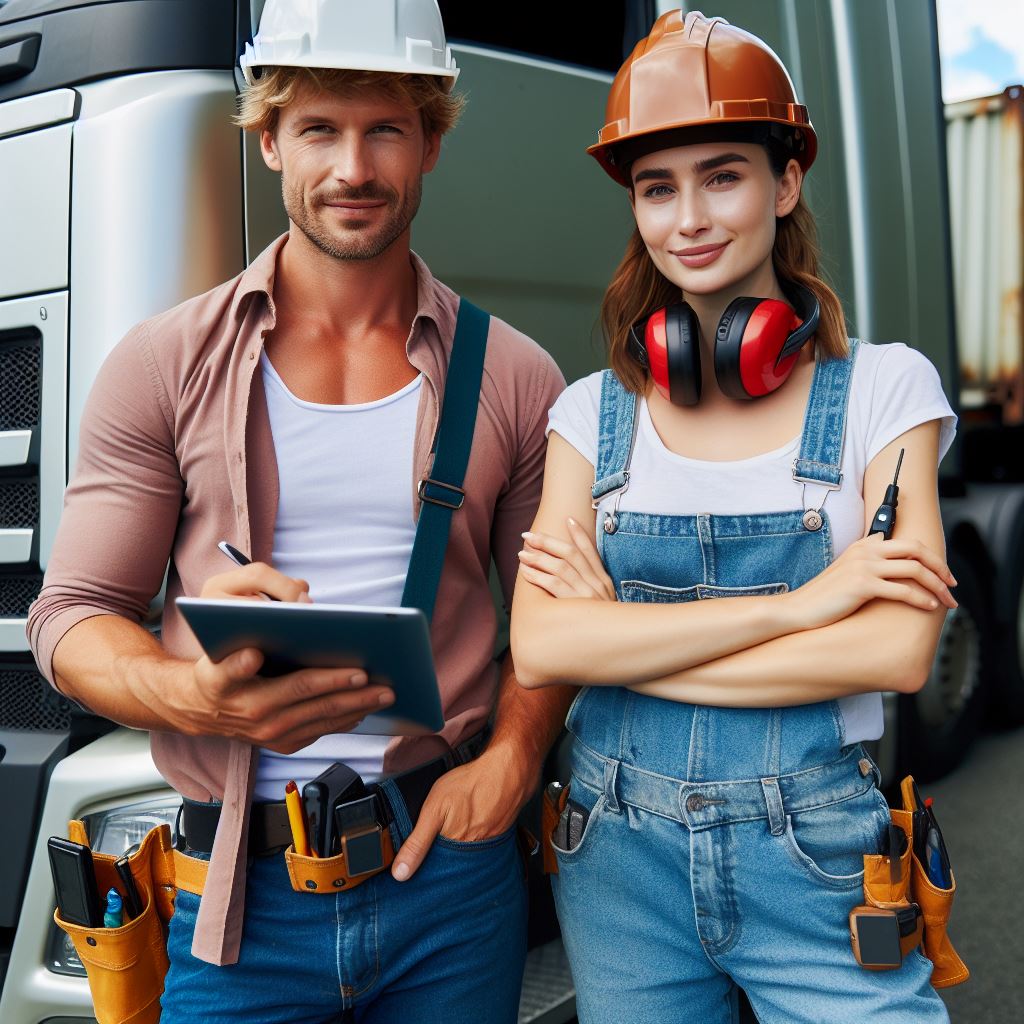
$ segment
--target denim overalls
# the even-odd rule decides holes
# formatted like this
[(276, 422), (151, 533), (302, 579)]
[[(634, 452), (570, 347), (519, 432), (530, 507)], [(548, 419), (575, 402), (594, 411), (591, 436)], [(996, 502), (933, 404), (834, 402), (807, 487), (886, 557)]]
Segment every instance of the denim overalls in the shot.
[[(928, 1024), (949, 1019), (929, 980), (932, 965), (915, 951), (898, 971), (869, 972), (855, 964), (848, 936), (848, 912), (862, 901), (862, 854), (879, 852), (888, 820), (887, 804), (876, 787), (878, 771), (859, 745), (845, 746), (842, 715), (835, 701), (784, 708), (738, 709), (697, 706), (645, 696), (617, 686), (583, 688), (568, 716), (573, 736), (571, 797), (591, 811), (581, 842), (570, 852), (558, 851), (557, 905), (575, 980), (580, 1024), (674, 1024), (685, 1021), (713, 1024), (738, 1020), (736, 983), (746, 990), (761, 1022)], [(800, 586), (829, 566), (833, 556), (830, 523), (822, 505), (830, 490), (842, 487), (841, 464), (849, 389), (857, 342), (848, 357), (816, 363), (794, 477), (804, 483), (804, 509), (750, 515), (654, 515), (618, 510), (617, 496), (627, 487), (639, 404), (609, 370), (603, 375), (594, 501), (603, 503), (596, 522), (600, 553), (621, 601), (674, 603), (751, 594), (778, 594)], [(700, 494), (680, 495), (681, 507), (700, 507)]]

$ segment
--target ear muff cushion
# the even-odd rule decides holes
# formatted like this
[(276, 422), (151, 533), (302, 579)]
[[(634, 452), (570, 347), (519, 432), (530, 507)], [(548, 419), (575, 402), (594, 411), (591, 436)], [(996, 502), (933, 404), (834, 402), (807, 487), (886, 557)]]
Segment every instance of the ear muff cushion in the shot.
[(740, 382), (748, 397), (760, 397), (777, 389), (788, 377), (799, 354), (799, 347), (790, 355), (780, 360), (780, 356), (792, 332), (801, 322), (789, 304), (776, 300), (762, 300), (750, 314), (740, 352)]
[[(741, 370), (741, 354), (746, 340), (750, 338), (747, 329), (754, 311), (765, 300), (749, 297), (739, 297), (729, 304), (720, 319), (715, 338), (715, 373), (720, 388), (728, 397), (739, 400), (754, 397), (745, 386)], [(775, 350), (776, 356), (787, 335), (783, 334)]]
[(694, 406), (700, 401), (702, 379), (699, 337), (699, 323), (691, 307), (685, 303), (676, 303), (665, 308), (665, 329), (669, 392), (668, 397), (673, 404), (681, 406)]

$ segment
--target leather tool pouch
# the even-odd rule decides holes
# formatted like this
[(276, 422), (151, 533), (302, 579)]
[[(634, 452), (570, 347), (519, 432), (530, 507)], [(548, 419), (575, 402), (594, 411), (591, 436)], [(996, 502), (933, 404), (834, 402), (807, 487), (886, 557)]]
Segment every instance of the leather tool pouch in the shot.
[[(143, 907), (142, 912), (119, 928), (90, 928), (63, 921), (55, 910), (54, 920), (70, 937), (87, 973), (98, 1024), (154, 1024), (160, 1019), (160, 998), (168, 965), (166, 946), (167, 923), (172, 916), (175, 894), (173, 851), (169, 826), (165, 824), (149, 831), (129, 863)], [(103, 894), (111, 888), (124, 889), (114, 866), (116, 856), (93, 853), (93, 862), (98, 890)], [(83, 822), (75, 820), (69, 823), (69, 839), (89, 845)]]
[[(921, 906), (924, 922), (924, 954), (933, 964), (932, 985), (936, 988), (949, 987), (969, 980), (970, 972), (953, 947), (947, 932), (948, 923), (956, 890), (955, 878), (950, 868), (950, 887), (945, 889), (937, 887), (930, 879), (924, 866), (917, 857), (912, 857), (911, 889), (914, 900)], [(915, 804), (913, 777), (907, 776), (900, 785), (907, 825), (910, 829), (910, 813)]]
[(298, 855), (292, 845), (285, 851), (285, 858), (292, 887), (296, 892), (325, 894), (332, 894), (353, 888), (389, 867), (394, 859), (394, 849), (390, 831), (387, 827), (369, 830), (358, 836), (344, 836), (341, 841), (342, 849), (339, 854), (324, 859)]
[(545, 874), (558, 874), (558, 863), (552, 843), (552, 836), (568, 800), (569, 792), (569, 785), (562, 786), (554, 783), (544, 787), (542, 801), (541, 823), (542, 839), (542, 866)]
[(932, 985), (937, 988), (958, 984), (968, 979), (969, 971), (954, 950), (946, 930), (956, 889), (955, 880), (950, 872), (952, 885), (946, 890), (933, 885), (913, 848), (913, 780), (908, 775), (901, 786), (904, 807), (890, 811), (893, 824), (907, 837), (902, 855), (894, 865), (887, 855), (864, 855), (864, 899), (867, 906), (897, 911), (915, 904), (920, 908), (921, 916), (916, 930), (900, 939), (901, 953), (905, 956), (923, 941), (923, 953), (933, 964)]

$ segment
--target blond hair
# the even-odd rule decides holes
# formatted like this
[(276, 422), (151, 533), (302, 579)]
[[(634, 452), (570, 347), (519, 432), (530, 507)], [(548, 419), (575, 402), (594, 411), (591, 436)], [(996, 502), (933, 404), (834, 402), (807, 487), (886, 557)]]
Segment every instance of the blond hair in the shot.
[(276, 66), (265, 68), (255, 84), (246, 88), (240, 96), (239, 111), (234, 120), (244, 131), (276, 131), (281, 109), (290, 104), (303, 87), (346, 97), (368, 90), (378, 92), (390, 99), (421, 111), (424, 133), (444, 135), (456, 125), (465, 103), (465, 98), (450, 91), (450, 80), (439, 76), (359, 70)]

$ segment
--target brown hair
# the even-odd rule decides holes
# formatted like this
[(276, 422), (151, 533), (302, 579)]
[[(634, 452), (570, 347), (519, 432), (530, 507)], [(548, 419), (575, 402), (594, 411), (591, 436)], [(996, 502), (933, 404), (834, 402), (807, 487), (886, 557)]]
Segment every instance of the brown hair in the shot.
[(465, 103), (464, 96), (451, 93), (449, 80), (439, 76), (344, 69), (329, 69), (283, 66), (266, 67), (257, 81), (242, 92), (235, 123), (245, 131), (276, 131), (280, 110), (293, 101), (302, 87), (312, 87), (313, 91), (348, 96), (367, 89), (380, 92), (390, 99), (418, 109), (421, 113), (425, 133), (444, 135), (456, 125)]
[[(657, 270), (638, 231), (634, 229), (624, 256), (607, 289), (602, 303), (601, 320), (609, 352), (610, 366), (625, 387), (631, 392), (642, 393), (647, 387), (648, 373), (631, 352), (629, 333), (632, 326), (663, 306), (680, 301), (680, 289)], [(791, 281), (804, 286), (816, 295), (820, 308), (820, 320), (815, 336), (816, 357), (821, 359), (843, 357), (848, 353), (846, 322), (838, 296), (819, 274), (820, 253), (813, 216), (802, 194), (791, 214), (776, 220), (776, 235), (772, 255), (775, 273), (782, 282)], [(779, 176), (787, 161), (769, 147), (769, 159), (774, 173)]]

